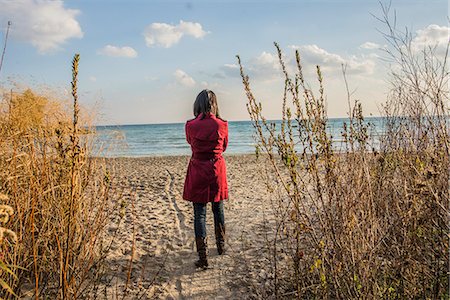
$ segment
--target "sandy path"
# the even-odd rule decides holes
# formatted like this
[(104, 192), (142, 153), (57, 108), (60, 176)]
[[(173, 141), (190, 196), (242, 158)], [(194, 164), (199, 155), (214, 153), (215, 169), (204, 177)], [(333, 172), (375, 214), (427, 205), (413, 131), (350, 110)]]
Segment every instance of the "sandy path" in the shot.
[[(263, 251), (267, 229), (265, 225), (270, 212), (268, 201), (268, 194), (259, 174), (261, 171), (253, 156), (227, 156), (228, 178), (230, 189), (230, 198), (225, 204), (225, 215), (227, 234), (227, 254), (222, 256), (217, 255), (213, 225), (213, 218), (210, 206), (208, 207), (207, 222), (210, 268), (206, 270), (195, 269), (193, 262), (197, 259), (194, 240), (192, 204), (181, 198), (188, 157), (132, 158), (124, 158), (111, 160), (115, 167), (115, 201), (123, 201), (126, 207), (125, 219), (120, 224), (110, 226), (110, 233), (119, 231), (108, 260), (110, 277), (106, 294), (111, 298), (122, 298), (125, 282), (129, 282), (125, 299), (246, 299), (259, 298), (257, 292), (265, 274), (261, 272), (259, 266), (265, 263)], [(130, 257), (134, 257), (130, 273)]]

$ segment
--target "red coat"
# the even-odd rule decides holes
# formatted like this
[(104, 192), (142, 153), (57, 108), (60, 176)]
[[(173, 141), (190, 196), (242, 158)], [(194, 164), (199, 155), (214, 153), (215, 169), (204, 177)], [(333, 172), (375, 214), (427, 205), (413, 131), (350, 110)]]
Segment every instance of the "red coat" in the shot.
[(226, 165), (222, 154), (226, 149), (228, 141), (228, 123), (212, 114), (206, 114), (202, 120), (203, 114), (200, 114), (198, 117), (187, 122), (185, 126), (186, 136), (187, 142), (191, 145), (192, 155), (188, 167), (184, 186), (183, 199), (194, 202), (200, 203), (217, 202), (228, 198), (228, 190), (226, 174)]

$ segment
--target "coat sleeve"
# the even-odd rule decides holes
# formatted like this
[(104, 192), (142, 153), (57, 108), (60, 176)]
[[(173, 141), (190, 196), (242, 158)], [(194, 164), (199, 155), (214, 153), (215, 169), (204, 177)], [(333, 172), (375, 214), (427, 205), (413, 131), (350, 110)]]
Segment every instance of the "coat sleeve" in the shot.
[(191, 143), (191, 139), (189, 129), (189, 123), (188, 121), (185, 125), (185, 130), (186, 140), (190, 145)]
[(225, 152), (226, 148), (227, 150), (228, 142), (228, 123), (226, 123), (225, 130), (225, 135), (223, 145), (223, 152)]

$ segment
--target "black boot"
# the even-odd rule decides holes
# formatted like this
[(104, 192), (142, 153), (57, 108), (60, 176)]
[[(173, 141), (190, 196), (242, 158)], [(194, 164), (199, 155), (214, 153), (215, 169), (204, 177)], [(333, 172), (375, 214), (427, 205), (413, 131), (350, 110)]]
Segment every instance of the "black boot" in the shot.
[(224, 254), (225, 250), (225, 226), (223, 225), (219, 225), (215, 226), (215, 233), (217, 250), (219, 255), (220, 255)]
[(199, 260), (195, 262), (195, 266), (198, 268), (202, 268), (205, 269), (208, 267), (207, 254), (207, 247), (206, 238), (198, 237), (196, 237), (196, 243), (197, 251), (199, 256)]

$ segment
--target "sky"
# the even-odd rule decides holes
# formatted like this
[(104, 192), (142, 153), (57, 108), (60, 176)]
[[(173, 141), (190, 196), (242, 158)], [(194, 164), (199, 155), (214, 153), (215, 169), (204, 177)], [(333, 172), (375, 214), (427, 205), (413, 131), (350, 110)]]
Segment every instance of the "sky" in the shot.
[[(389, 64), (384, 58), (387, 43), (382, 34), (387, 27), (376, 18), (383, 16), (379, 0), (264, 0), (254, 1), (214, 0), (190, 1), (162, 0), (66, 0), (0, 0), (0, 12), (1, 44), (4, 45), (8, 20), (11, 24), (3, 65), (0, 74), (0, 86), (8, 87), (13, 83), (31, 87), (44, 86), (67, 93), (70, 88), (71, 74), (71, 61), (75, 53), (80, 53), (79, 80), (80, 104), (97, 112), (96, 124), (138, 124), (183, 122), (192, 117), (192, 105), (197, 94), (206, 88), (214, 91), (217, 95), (222, 118), (233, 121), (250, 119), (245, 106), (247, 101), (237, 65), (236, 55), (240, 56), (257, 100), (262, 102), (263, 112), (268, 119), (280, 119), (284, 83), (273, 42), (279, 43), (290, 71), (293, 65), (295, 49), (299, 49), (305, 77), (314, 89), (316, 79), (314, 73), (317, 64), (322, 68), (329, 117), (344, 117), (348, 116), (347, 93), (342, 72), (342, 65), (346, 66), (347, 81), (353, 98), (362, 102), (364, 114), (378, 116), (389, 91)], [(392, 17), (395, 10), (398, 29), (408, 28), (413, 35), (413, 42), (418, 48), (425, 45), (444, 45), (449, 41), (448, 0), (391, 0)]]

